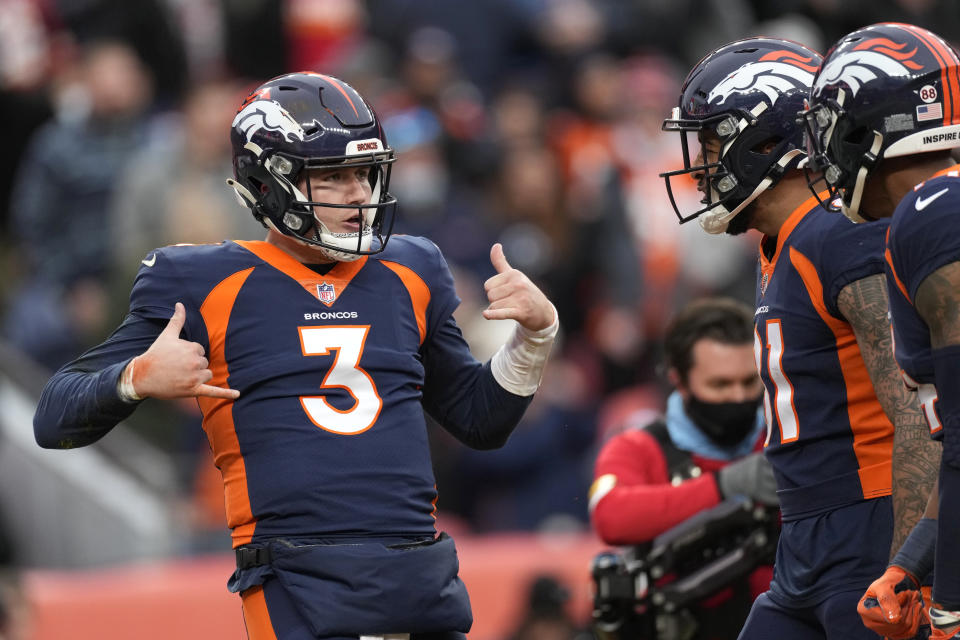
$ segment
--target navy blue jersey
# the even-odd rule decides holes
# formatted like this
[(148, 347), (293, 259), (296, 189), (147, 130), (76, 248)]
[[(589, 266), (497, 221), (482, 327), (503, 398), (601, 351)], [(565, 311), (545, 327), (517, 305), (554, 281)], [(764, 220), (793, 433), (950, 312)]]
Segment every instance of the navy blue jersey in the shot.
[(877, 400), (852, 329), (836, 305), (841, 289), (856, 280), (883, 272), (883, 246), (886, 222), (857, 225), (842, 216), (822, 209), (813, 198), (791, 214), (781, 230), (774, 255), (769, 260), (762, 254), (755, 320), (758, 364), (766, 389), (769, 432), (766, 453), (776, 471), (780, 490), (808, 487), (841, 476), (858, 475), (862, 481), (861, 499), (890, 494), (890, 462), (893, 428)]
[(913, 303), (920, 284), (932, 273), (944, 265), (960, 260), (960, 165), (936, 174), (929, 180), (917, 186), (901, 200), (891, 219), (886, 252), (891, 318), (896, 358), (908, 386), (918, 390), (921, 404), (932, 434), (940, 437), (942, 426), (935, 409), (936, 391), (928, 326), (914, 308)]
[[(774, 581), (773, 591), (797, 601), (812, 598), (825, 590), (843, 588), (864, 580), (864, 588), (873, 578), (871, 571), (884, 569), (889, 540), (877, 543), (878, 553), (866, 552), (864, 540), (846, 540), (851, 549), (838, 550), (838, 541), (810, 539), (818, 531), (830, 531), (799, 522), (806, 518), (842, 509), (874, 514), (855, 506), (867, 500), (881, 498), (888, 503), (891, 492), (891, 460), (894, 429), (877, 399), (852, 328), (839, 310), (837, 301), (842, 288), (857, 280), (883, 272), (883, 245), (886, 223), (857, 225), (840, 215), (823, 210), (813, 197), (791, 213), (776, 238), (762, 239), (755, 319), (755, 351), (765, 390), (765, 407), (768, 429), (765, 451), (776, 475), (784, 523)], [(844, 552), (853, 558), (869, 556), (871, 560), (851, 571), (850, 563), (838, 564)], [(879, 558), (880, 567), (871, 566)]]
[(501, 389), (486, 366), (473, 359), (451, 315), (459, 303), (447, 265), (435, 244), (421, 238), (394, 236), (383, 253), (339, 264), (322, 276), (267, 242), (228, 242), (216, 245), (167, 247), (148, 254), (133, 285), (129, 319), (108, 341), (54, 376), (45, 391), (34, 423), (38, 439), (56, 447), (65, 436), (69, 445), (87, 443), (113, 427), (107, 419), (85, 434), (78, 421), (99, 411), (116, 421), (116, 377), (127, 360), (145, 351), (165, 325), (178, 301), (186, 306), (186, 320), (182, 337), (204, 346), (214, 376), (209, 384), (239, 390), (238, 400), (199, 398), (204, 428), (224, 481), (227, 515), (235, 546), (279, 536), (314, 536), (417, 535), (433, 533), (436, 492), (425, 425), (424, 408), (463, 442), (482, 449), (502, 444), (530, 401)]

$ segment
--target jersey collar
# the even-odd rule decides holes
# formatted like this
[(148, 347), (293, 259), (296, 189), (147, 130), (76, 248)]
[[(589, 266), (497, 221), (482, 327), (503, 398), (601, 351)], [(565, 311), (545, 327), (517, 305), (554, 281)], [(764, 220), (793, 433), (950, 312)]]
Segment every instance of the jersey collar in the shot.
[(956, 178), (960, 173), (960, 164), (958, 164), (939, 171), (932, 175), (928, 180), (932, 180), (932, 179), (947, 175), (952, 173)]
[(772, 239), (768, 236), (762, 236), (760, 243), (760, 259), (762, 284), (761, 289), (765, 292), (765, 285), (772, 276), (779, 257), (787, 239), (800, 222), (806, 215), (819, 206), (823, 198), (827, 197), (826, 191), (819, 196), (811, 196), (792, 211), (781, 227), (776, 237), (776, 249), (772, 257), (768, 259), (763, 250), (764, 245)]
[[(278, 247), (265, 241), (234, 241), (240, 246), (255, 255), (269, 265), (296, 281), (315, 298), (330, 307), (342, 293), (353, 278), (363, 268), (369, 256), (363, 256), (355, 261), (339, 262), (326, 274), (321, 275), (298, 261)], [(320, 297), (320, 285), (325, 285), (324, 290), (326, 299)]]

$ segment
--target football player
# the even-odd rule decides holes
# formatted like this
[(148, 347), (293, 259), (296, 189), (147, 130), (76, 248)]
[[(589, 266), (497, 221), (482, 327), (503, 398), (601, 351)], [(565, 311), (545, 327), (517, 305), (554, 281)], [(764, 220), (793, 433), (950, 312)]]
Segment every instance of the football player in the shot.
[(203, 414), (203, 426), (223, 478), (227, 515), (238, 564), (228, 588), (240, 594), (249, 638), (294, 640), (367, 636), (461, 638), (473, 621), (452, 538), (434, 529), (436, 493), (423, 410), (463, 442), (478, 449), (502, 446), (532, 399), (558, 326), (556, 309), (523, 273), (510, 267), (499, 243), (490, 250), (496, 274), (485, 283), (489, 302), (484, 317), (517, 320), (514, 336), (485, 364), (474, 360), (451, 314), (459, 303), (446, 261), (433, 243), (420, 237), (391, 236), (396, 202), (389, 192), (390, 168), (395, 158), (372, 108), (351, 86), (336, 78), (315, 73), (292, 73), (265, 82), (242, 103), (232, 125), (234, 177), (226, 181), (267, 230), (265, 241), (165, 247), (147, 254), (133, 286), (128, 317), (107, 340), (57, 372), (44, 388), (34, 420), (36, 440), (43, 447), (64, 449), (93, 443), (134, 410), (142, 399), (196, 397)]
[[(902, 408), (909, 402), (891, 353), (883, 268), (884, 224), (859, 225), (824, 209), (809, 191), (801, 165), (806, 157), (802, 126), (796, 119), (821, 61), (820, 55), (797, 43), (775, 39), (753, 38), (731, 43), (707, 55), (685, 78), (679, 104), (662, 129), (680, 134), (685, 168), (663, 174), (670, 194), (673, 180), (694, 178), (703, 194), (702, 207), (694, 212), (675, 211), (682, 223), (696, 218), (707, 232), (737, 234), (753, 228), (761, 232), (754, 329), (756, 363), (765, 387), (766, 452), (777, 481), (783, 524), (770, 589), (756, 600), (739, 638), (768, 639), (773, 629), (782, 638), (876, 638), (854, 612), (864, 588), (887, 563), (893, 528), (891, 465), (894, 431), (892, 419), (920, 419)], [(695, 135), (699, 150), (694, 159), (687, 136)]]
[[(832, 47), (812, 87), (809, 110), (803, 113), (811, 131), (812, 163), (823, 173), (822, 185), (841, 200), (843, 212), (854, 221), (889, 219), (885, 256), (890, 309), (896, 354), (906, 384), (917, 393), (931, 435), (942, 442), (938, 493), (932, 494), (929, 515), (936, 517), (937, 510), (951, 517), (921, 519), (884, 574), (869, 589), (859, 607), (866, 624), (889, 637), (911, 637), (920, 621), (922, 604), (917, 585), (934, 565), (933, 605), (929, 610), (933, 638), (957, 637), (960, 630), (960, 524), (955, 515), (960, 504), (960, 285), (960, 171), (949, 152), (960, 145), (960, 61), (954, 49), (936, 34), (913, 25), (886, 23), (872, 25), (848, 34)], [(915, 446), (901, 452), (899, 440), (895, 457), (904, 457), (908, 464), (937, 464), (936, 445), (924, 452)]]

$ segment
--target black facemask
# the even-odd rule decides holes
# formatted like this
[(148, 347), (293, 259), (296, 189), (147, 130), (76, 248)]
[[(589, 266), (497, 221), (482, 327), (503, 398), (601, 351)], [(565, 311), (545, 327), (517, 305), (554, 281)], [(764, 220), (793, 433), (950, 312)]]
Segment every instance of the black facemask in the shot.
[(687, 415), (714, 443), (723, 447), (728, 447), (741, 443), (755, 427), (757, 411), (762, 395), (752, 400), (741, 402), (714, 403), (702, 401), (691, 393), (684, 404)]

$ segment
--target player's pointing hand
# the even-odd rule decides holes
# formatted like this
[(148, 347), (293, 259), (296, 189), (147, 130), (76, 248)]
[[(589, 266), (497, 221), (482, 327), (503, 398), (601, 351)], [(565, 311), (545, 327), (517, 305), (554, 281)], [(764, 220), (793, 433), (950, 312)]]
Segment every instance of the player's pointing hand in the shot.
[(213, 376), (202, 345), (179, 338), (186, 319), (185, 307), (177, 301), (174, 312), (167, 325), (146, 352), (135, 358), (127, 368), (133, 367), (131, 379), (134, 392), (141, 397), (150, 397), (166, 399), (203, 396), (216, 398), (235, 399), (240, 396), (238, 391), (206, 384)]
[(491, 262), (497, 273), (485, 282), (484, 286), (490, 305), (482, 312), (485, 319), (513, 319), (529, 331), (538, 331), (549, 327), (556, 319), (556, 310), (540, 289), (522, 272), (511, 267), (504, 254), (501, 244), (497, 243), (492, 246), (490, 256)]

